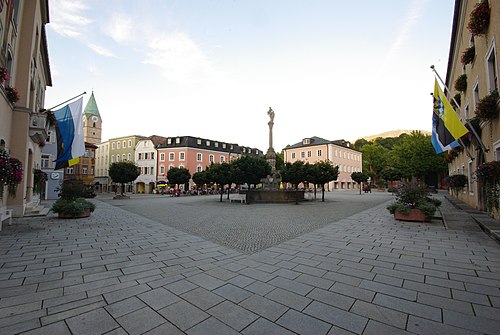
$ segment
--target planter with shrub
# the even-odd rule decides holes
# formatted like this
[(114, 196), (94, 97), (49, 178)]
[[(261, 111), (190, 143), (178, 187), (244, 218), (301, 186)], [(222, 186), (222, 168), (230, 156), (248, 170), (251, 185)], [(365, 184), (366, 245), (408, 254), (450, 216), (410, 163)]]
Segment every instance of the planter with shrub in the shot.
[(82, 181), (64, 181), (60, 189), (59, 198), (53, 205), (51, 209), (54, 213), (58, 213), (59, 218), (77, 218), (88, 217), (95, 209), (95, 205), (91, 202), (83, 198), (86, 196), (85, 190), (86, 188)]

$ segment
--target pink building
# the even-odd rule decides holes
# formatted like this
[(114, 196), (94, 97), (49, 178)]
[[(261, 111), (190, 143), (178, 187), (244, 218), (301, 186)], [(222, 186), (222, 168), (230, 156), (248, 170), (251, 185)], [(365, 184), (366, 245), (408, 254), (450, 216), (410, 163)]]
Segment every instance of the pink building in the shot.
[[(243, 147), (236, 144), (199, 138), (190, 136), (179, 136), (177, 137), (168, 137), (164, 143), (157, 146), (158, 163), (157, 172), (158, 170), (157, 181), (167, 181), (167, 173), (169, 169), (173, 167), (180, 168), (182, 167), (188, 169), (191, 174), (202, 171), (213, 163), (219, 163), (228, 162), (238, 158), (244, 154), (263, 156), (263, 151), (253, 148)], [(193, 186), (192, 181), (189, 186)]]
[(357, 187), (357, 183), (352, 180), (350, 176), (354, 172), (362, 172), (362, 153), (354, 149), (349, 141), (341, 140), (331, 141), (317, 137), (305, 138), (300, 142), (293, 145), (289, 145), (283, 149), (285, 162), (292, 163), (299, 160), (313, 164), (319, 161), (330, 161), (335, 166), (339, 166), (339, 175), (337, 180), (328, 184), (328, 190), (339, 189), (351, 189)]

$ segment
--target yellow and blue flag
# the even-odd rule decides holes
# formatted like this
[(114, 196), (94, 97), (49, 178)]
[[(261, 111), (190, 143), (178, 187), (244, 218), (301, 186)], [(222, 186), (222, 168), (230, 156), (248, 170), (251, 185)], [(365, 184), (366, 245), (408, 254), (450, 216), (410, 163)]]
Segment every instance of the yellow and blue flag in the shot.
[(432, 138), (432, 144), (437, 154), (441, 153), (459, 146), (458, 139), (469, 132), (468, 130), (458, 118), (455, 112), (438, 84), (437, 80), (435, 80), (433, 113)]

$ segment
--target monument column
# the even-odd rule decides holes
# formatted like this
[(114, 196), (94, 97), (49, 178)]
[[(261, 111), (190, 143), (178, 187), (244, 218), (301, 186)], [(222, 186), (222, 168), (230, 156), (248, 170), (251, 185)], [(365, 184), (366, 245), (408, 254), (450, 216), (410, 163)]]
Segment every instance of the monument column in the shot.
[(269, 147), (266, 154), (266, 159), (269, 164), (271, 167), (272, 171), (272, 175), (274, 175), (276, 171), (276, 154), (273, 147), (273, 132), (274, 118), (275, 114), (271, 107), (269, 107), (269, 109), (267, 113), (270, 118), (270, 121), (268, 122), (269, 130)]

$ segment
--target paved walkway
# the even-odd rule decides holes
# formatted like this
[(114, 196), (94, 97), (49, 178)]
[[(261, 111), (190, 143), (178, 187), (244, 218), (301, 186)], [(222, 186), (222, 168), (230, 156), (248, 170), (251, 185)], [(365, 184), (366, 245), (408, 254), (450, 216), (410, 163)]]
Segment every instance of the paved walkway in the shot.
[[(424, 224), (396, 222), (381, 204), (253, 253), (236, 250), (96, 200), (99, 208), (89, 219), (59, 220), (53, 217), (38, 219), (15, 219), (12, 227), (4, 227), (0, 235), (0, 334), (318, 334), (500, 334), (500, 244), (482, 231), (475, 229), (448, 229), (438, 220)], [(443, 214), (461, 211), (445, 200)], [(312, 204), (320, 209), (333, 204)], [(216, 206), (213, 215), (221, 215)]]

